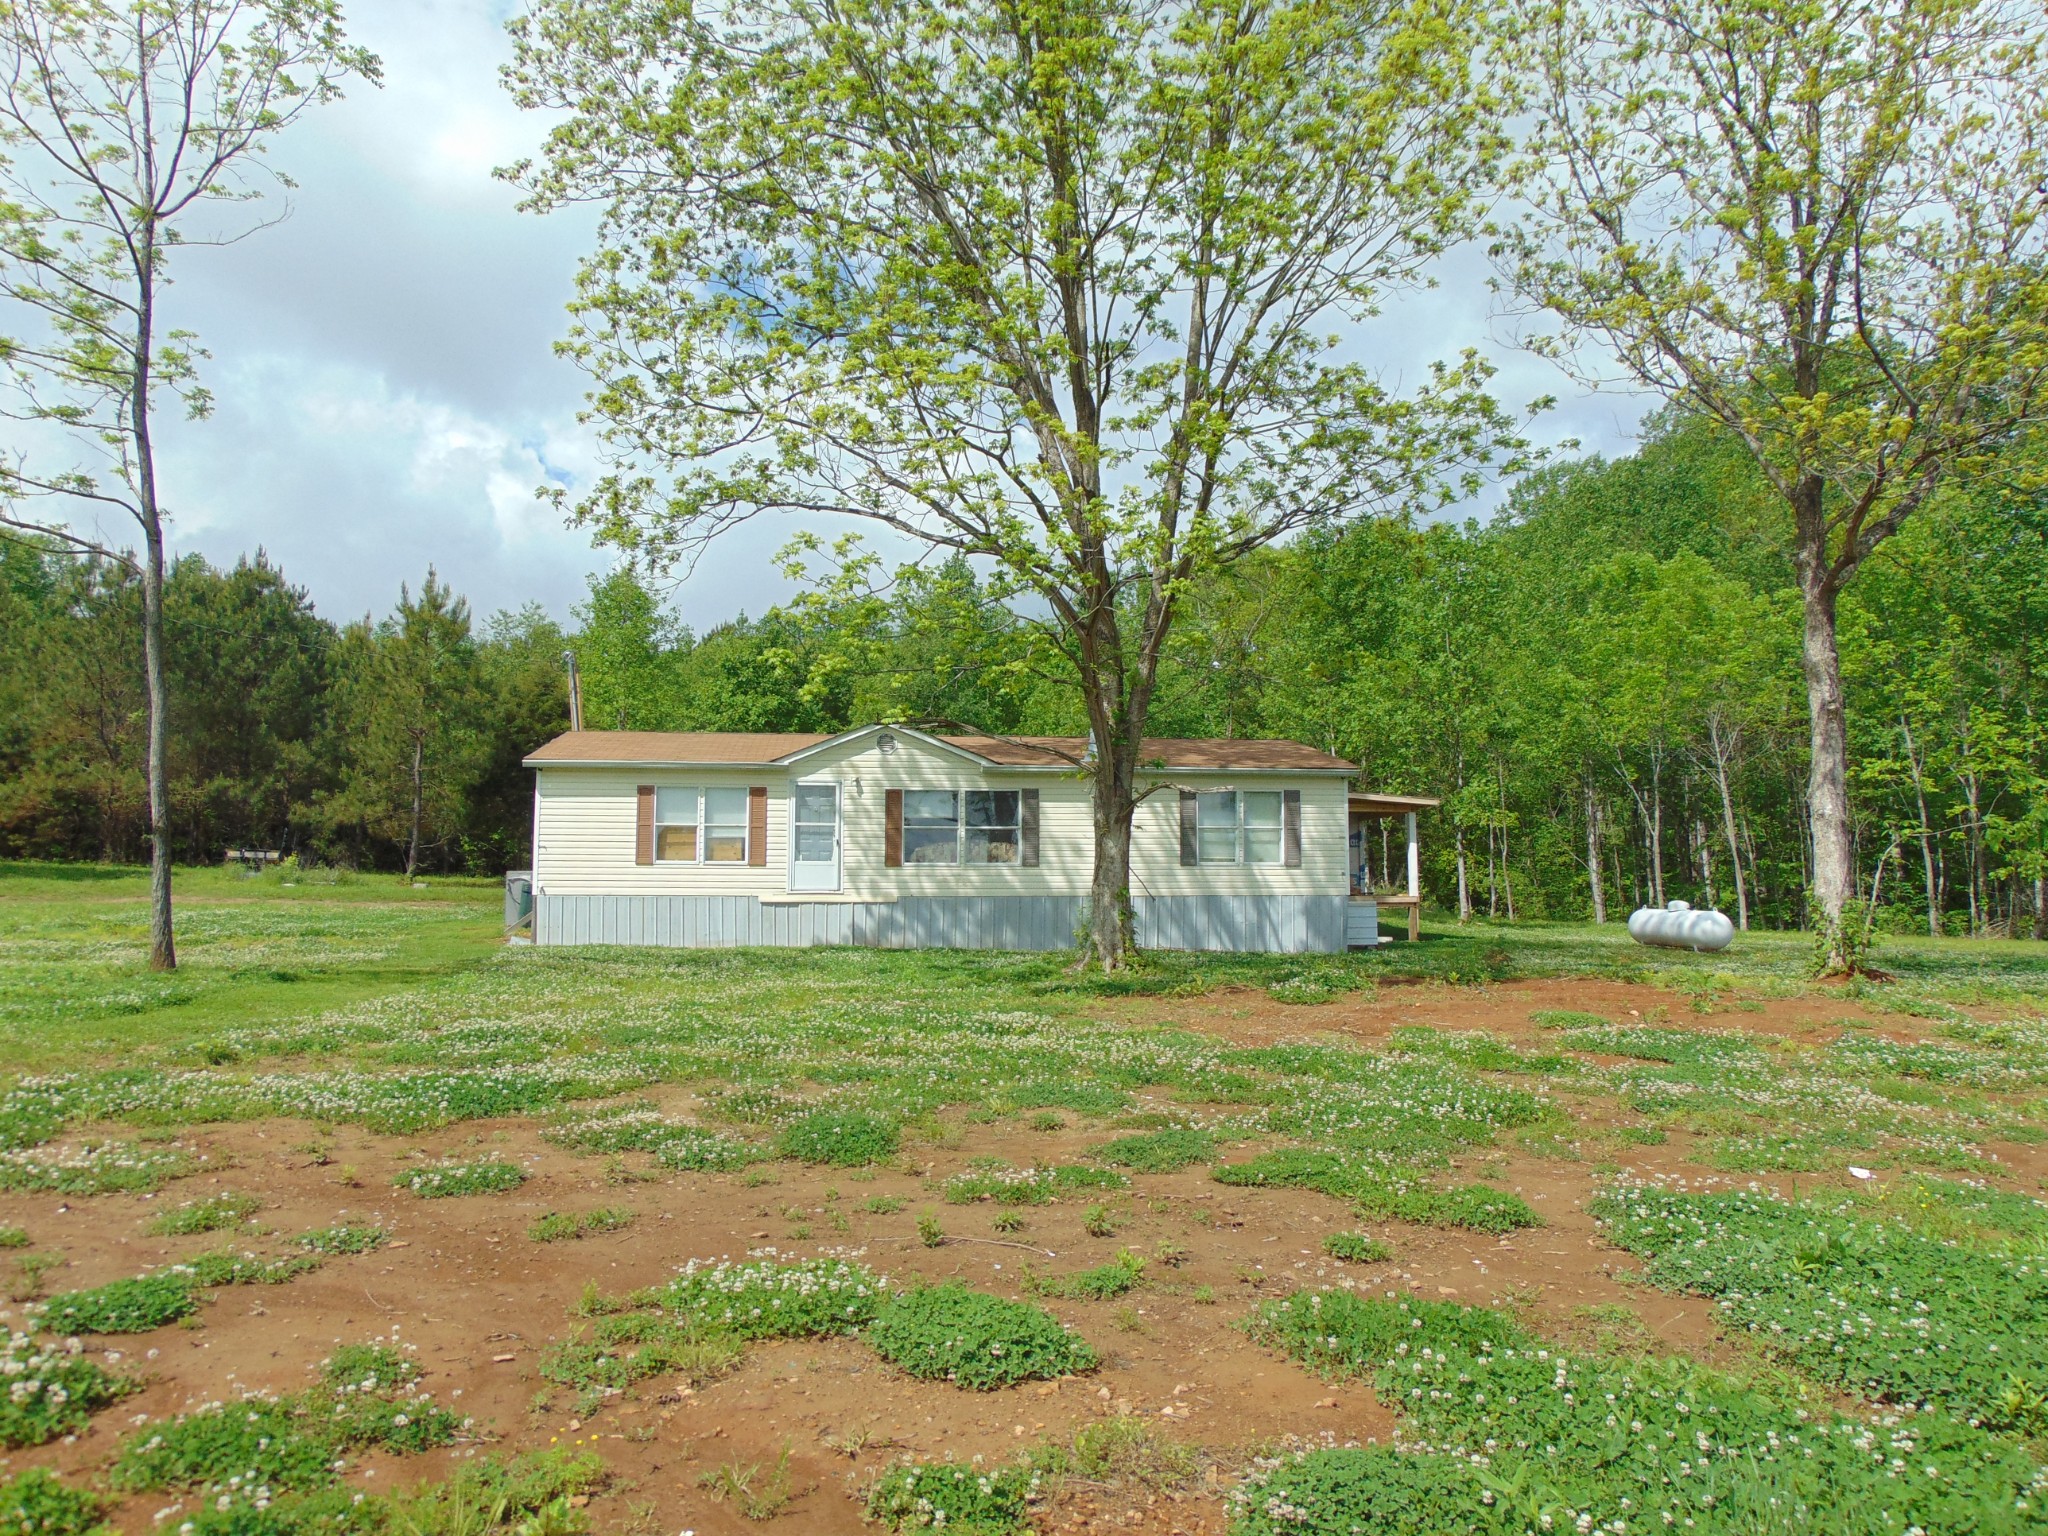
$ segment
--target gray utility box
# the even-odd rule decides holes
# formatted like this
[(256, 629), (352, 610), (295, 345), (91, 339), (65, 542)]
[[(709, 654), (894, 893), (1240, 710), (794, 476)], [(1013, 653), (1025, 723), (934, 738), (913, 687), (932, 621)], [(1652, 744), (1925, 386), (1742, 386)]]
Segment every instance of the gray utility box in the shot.
[(508, 871), (505, 875), (505, 929), (509, 933), (530, 923), (534, 909), (532, 871)]

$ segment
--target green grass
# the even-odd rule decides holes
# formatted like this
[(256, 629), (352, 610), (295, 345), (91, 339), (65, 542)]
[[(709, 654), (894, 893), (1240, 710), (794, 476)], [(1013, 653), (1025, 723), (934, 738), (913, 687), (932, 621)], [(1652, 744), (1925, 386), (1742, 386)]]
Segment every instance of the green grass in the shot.
[[(34, 1338), (24, 1332), (0, 1336), (0, 1378), (7, 1382), (8, 1390), (0, 1393), (0, 1445), (12, 1450), (37, 1445), (84, 1430), (93, 1415), (141, 1386), (137, 1381), (111, 1373), (98, 1362), (56, 1340)], [(0, 1532), (13, 1535), (3, 1523)]]
[(164, 975), (148, 970), (147, 871), (138, 868), (0, 862), (0, 1067), (39, 1071), (120, 1061), (138, 1052), (201, 1063), (213, 1054), (233, 1055), (221, 1037), (235, 1027), (304, 1016), (409, 990), (487, 962), (497, 950), (502, 920), (500, 885), (488, 880), (434, 879), (423, 892), (391, 876), (363, 876), (349, 886), (285, 886), (276, 874), (254, 878), (210, 868), (177, 870), (174, 878), (180, 970)]
[[(1651, 1282), (1715, 1297), (1724, 1325), (1747, 1329), (1804, 1378), (1873, 1398), (1934, 1402), (1943, 1425), (1971, 1418), (2032, 1434), (2048, 1366), (2031, 1352), (2048, 1207), (2017, 1191), (1990, 1143), (2048, 1138), (2048, 945), (1886, 939), (1874, 959), (1898, 979), (1827, 994), (1921, 1026), (1912, 1045), (1860, 1030), (1843, 1043), (1745, 1040), (1740, 1010), (1805, 991), (1805, 939), (1754, 933), (1715, 957), (1640, 949), (1614, 926), (1429, 924), (1425, 943), (1333, 957), (1154, 955), (1117, 978), (1069, 970), (1066, 956), (884, 951), (539, 951), (498, 946), (496, 884), (436, 882), (424, 893), (378, 878), (314, 889), (205, 871), (180, 872), (182, 970), (160, 977), (144, 967), (141, 872), (0, 865), (0, 1072), (0, 1189), (84, 1199), (160, 1188), (213, 1167), (180, 1128), (278, 1117), (410, 1137), (471, 1121), (527, 1118), (572, 1152), (658, 1164), (678, 1184), (733, 1178), (773, 1155), (855, 1167), (899, 1157), (899, 1134), (972, 1157), (982, 1125), (1117, 1123), (1126, 1130), (1076, 1166), (1004, 1167), (976, 1160), (914, 1201), (986, 1200), (1003, 1212), (1063, 1199), (1073, 1211), (1031, 1223), (1051, 1233), (1130, 1179), (1208, 1163), (1224, 1143), (1246, 1148), (1215, 1174), (1224, 1185), (1321, 1189), (1371, 1223), (1400, 1219), (1506, 1236), (1537, 1218), (1519, 1198), (1450, 1170), (1503, 1143), (1543, 1158), (1577, 1140), (1626, 1162), (1624, 1142), (1669, 1141), (1694, 1162), (1833, 1180), (1850, 1160), (1882, 1170), (1884, 1194), (1802, 1209), (1795, 1234), (1773, 1213), (1666, 1211), (1675, 1229), (1740, 1252), (1741, 1274), (1700, 1266), (1655, 1222), (1615, 1233), (1647, 1259)], [(651, 1369), (715, 1375), (754, 1337), (896, 1336), (911, 1304), (855, 1264), (760, 1260), (691, 1270), (590, 1324), (550, 1360), (556, 1381), (592, 1393)], [(1404, 1026), (1384, 1051), (1311, 1037), (1246, 1048), (1173, 1024), (1175, 1000), (1225, 986), (1308, 1000), (1405, 978), (1441, 985), (1568, 974), (1662, 985), (1671, 1001), (1637, 1021), (1550, 1013), (1541, 1051), (1466, 1030)], [(377, 1229), (341, 1228), (192, 1259), (181, 1288), (289, 1278), (294, 1260), (370, 1251)], [(1329, 1487), (1358, 1487), (1352, 1456), (1384, 1469), (1375, 1511), (1469, 1492), (1463, 1471), (1409, 1488), (1407, 1454), (1328, 1451)], [(1433, 1389), (1477, 1418), (1415, 1426), (1430, 1445), (1515, 1427), (1456, 1383)], [(102, 1288), (58, 1300), (134, 1322), (175, 1300)], [(469, 1191), (522, 1173), (511, 1163), (466, 1153), (429, 1180)], [(154, 1212), (192, 1233), (247, 1217), (208, 1200), (164, 1196)], [(1077, 1297), (1108, 1299), (1135, 1277), (1115, 1263), (1041, 1282)], [(1145, 1220), (1138, 1201), (1088, 1211), (1094, 1230)], [(1829, 1464), (1856, 1516), (1885, 1532), (1848, 1472)], [(245, 1513), (195, 1515), (195, 1536), (229, 1536)], [(1930, 1365), (1893, 1326), (1939, 1333)], [(917, 1256), (908, 1215), (877, 1239)], [(949, 1237), (929, 1210), (918, 1227), (944, 1261)], [(1824, 1339), (1811, 1313), (1851, 1322), (1854, 1337)], [(285, 1494), (313, 1519), (329, 1486)], [(1609, 1485), (1568, 1472), (1563, 1487), (1589, 1499)], [(893, 1194), (860, 1206), (875, 1217), (906, 1209)], [(1105, 1002), (1156, 999), (1103, 1022)], [(1485, 1527), (1464, 1505), (1450, 1528)], [(1811, 1488), (1788, 1472), (1783, 1497)]]
[(918, 1378), (948, 1381), (964, 1388), (985, 1390), (1092, 1370), (1099, 1361), (1094, 1349), (1039, 1307), (992, 1296), (955, 1282), (913, 1289), (890, 1296), (864, 1331), (865, 1342), (898, 1368)]
[(150, 1222), (149, 1231), (159, 1235), (190, 1235), (213, 1232), (244, 1225), (262, 1205), (259, 1199), (224, 1192), (219, 1194), (162, 1211)]
[(402, 1171), (392, 1179), (393, 1185), (422, 1198), (444, 1198), (505, 1192), (523, 1185), (527, 1176), (523, 1169), (497, 1158), (485, 1158), (467, 1162), (450, 1161)]
[(544, 1379), (585, 1392), (621, 1391), (655, 1375), (679, 1377), (693, 1387), (706, 1385), (736, 1366), (745, 1354), (745, 1338), (719, 1324), (705, 1324), (689, 1314), (678, 1320), (636, 1311), (599, 1318), (589, 1332), (548, 1347), (539, 1366)]
[(1306, 1187), (1353, 1203), (1358, 1216), (1367, 1220), (1403, 1220), (1426, 1226), (1457, 1227), (1495, 1234), (1541, 1225), (1541, 1218), (1517, 1195), (1480, 1182), (1437, 1189), (1388, 1176), (1382, 1168), (1337, 1153), (1285, 1148), (1242, 1163), (1221, 1165), (1213, 1171), (1218, 1182), (1245, 1187)]
[(169, 1270), (142, 1277), (120, 1279), (97, 1287), (63, 1293), (50, 1298), (42, 1305), (44, 1325), (61, 1333), (120, 1334), (143, 1332), (170, 1324), (196, 1310), (192, 1276)]
[(1002, 1167), (976, 1169), (947, 1180), (943, 1188), (946, 1200), (957, 1205), (989, 1200), (1002, 1205), (1042, 1205), (1079, 1192), (1123, 1188), (1129, 1183), (1123, 1175), (1102, 1169), (1082, 1166), (1053, 1166), (1018, 1169)]
[(892, 1468), (874, 1483), (865, 1500), (866, 1519), (891, 1531), (944, 1530), (962, 1536), (1008, 1536), (1028, 1529), (1028, 1502), (1037, 1489), (1037, 1478), (1024, 1468), (991, 1469), (968, 1463), (911, 1464)]
[(808, 1163), (844, 1167), (859, 1167), (884, 1162), (895, 1155), (901, 1138), (896, 1124), (867, 1113), (820, 1111), (800, 1116), (784, 1125), (775, 1144), (780, 1155)]
[(1594, 1205), (1612, 1240), (1649, 1260), (1644, 1275), (1654, 1286), (1717, 1298), (1724, 1323), (1749, 1330), (1765, 1348), (1815, 1378), (1881, 1401), (1935, 1405), (1969, 1421), (2037, 1436), (2048, 1435), (2048, 1251), (2037, 1244), (2018, 1252), (1987, 1251), (1938, 1237), (1863, 1204), (1839, 1198), (1790, 1201), (1755, 1191), (1689, 1195), (1654, 1187), (1621, 1186)]
[(1391, 1257), (1391, 1248), (1384, 1242), (1356, 1232), (1339, 1232), (1325, 1235), (1322, 1245), (1324, 1253), (1345, 1263), (1364, 1264), (1383, 1262)]
[(418, 1369), (404, 1356), (384, 1345), (353, 1345), (340, 1348), (324, 1367), (320, 1384), (294, 1395), (213, 1405), (134, 1432), (123, 1442), (108, 1479), (120, 1491), (153, 1492), (227, 1486), (243, 1490), (266, 1488), (277, 1493), (316, 1491), (334, 1483), (342, 1453), (375, 1450), (412, 1454), (451, 1443), (464, 1421), (411, 1388)]
[(884, 1295), (880, 1279), (864, 1267), (843, 1260), (825, 1259), (786, 1262), (766, 1259), (734, 1263), (691, 1261), (675, 1279), (639, 1298), (708, 1331), (725, 1331), (743, 1339), (818, 1337), (856, 1332), (874, 1317)]
[(390, 1233), (382, 1227), (364, 1224), (342, 1224), (332, 1227), (312, 1230), (302, 1234), (296, 1240), (299, 1246), (310, 1252), (323, 1255), (356, 1255), (374, 1251), (390, 1240)]
[(1217, 1138), (1213, 1133), (1193, 1128), (1167, 1128), (1154, 1132), (1121, 1137), (1095, 1149), (1093, 1156), (1106, 1163), (1144, 1173), (1172, 1172), (1208, 1159), (1215, 1149)]
[(101, 1522), (106, 1503), (86, 1490), (69, 1487), (44, 1469), (33, 1469), (0, 1483), (0, 1532), (7, 1536), (111, 1536), (112, 1527)]
[(1250, 1326), (1255, 1337), (1328, 1377), (1370, 1379), (1381, 1402), (1398, 1405), (1404, 1442), (1416, 1447), (1484, 1447), (1482, 1457), (1380, 1448), (1314, 1450), (1254, 1474), (1238, 1496), (1233, 1536), (1436, 1536), (1442, 1532), (1691, 1531), (1716, 1536), (1809, 1532), (1827, 1536), (2032, 1534), (2048, 1530), (2033, 1463), (2019, 1446), (1940, 1413), (1856, 1419), (1793, 1386), (1747, 1381), (1682, 1361), (1572, 1355), (1547, 1345), (1505, 1314), (1438, 1303), (1304, 1292), (1261, 1305)]
[(534, 1241), (548, 1243), (616, 1232), (631, 1226), (635, 1219), (634, 1213), (619, 1207), (602, 1207), (579, 1213), (546, 1212), (528, 1227), (528, 1236)]
[(1110, 1300), (1125, 1294), (1140, 1284), (1148, 1262), (1132, 1250), (1122, 1250), (1107, 1264), (1061, 1276), (1035, 1276), (1028, 1281), (1028, 1288), (1040, 1295), (1087, 1300)]

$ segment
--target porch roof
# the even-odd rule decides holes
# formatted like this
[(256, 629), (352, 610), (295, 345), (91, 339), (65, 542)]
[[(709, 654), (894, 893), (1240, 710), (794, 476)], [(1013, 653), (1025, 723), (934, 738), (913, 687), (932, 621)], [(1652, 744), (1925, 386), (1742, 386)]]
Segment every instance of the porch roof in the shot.
[(1435, 808), (1441, 805), (1440, 797), (1355, 792), (1349, 795), (1349, 810), (1354, 813), (1369, 816), (1393, 816)]

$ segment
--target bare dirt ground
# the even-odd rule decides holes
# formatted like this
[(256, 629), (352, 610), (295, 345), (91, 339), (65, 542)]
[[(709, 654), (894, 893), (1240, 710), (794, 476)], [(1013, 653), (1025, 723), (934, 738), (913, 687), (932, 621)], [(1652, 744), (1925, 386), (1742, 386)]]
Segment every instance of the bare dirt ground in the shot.
[[(1520, 1192), (1547, 1223), (1505, 1238), (1376, 1222), (1393, 1260), (1354, 1268), (1323, 1257), (1322, 1236), (1358, 1225), (1341, 1202), (1311, 1192), (1220, 1187), (1202, 1169), (1133, 1178), (1112, 1237), (1084, 1233), (1081, 1200), (1027, 1209), (1022, 1232), (998, 1234), (992, 1206), (945, 1206), (927, 1184), (987, 1155), (1021, 1164), (1080, 1160), (1105, 1134), (1068, 1116), (1063, 1130), (952, 1123), (946, 1145), (914, 1144), (903, 1167), (867, 1175), (775, 1164), (757, 1186), (738, 1175), (666, 1175), (608, 1184), (604, 1161), (544, 1144), (533, 1121), (481, 1122), (409, 1139), (281, 1121), (196, 1128), (180, 1139), (211, 1154), (212, 1171), (144, 1197), (0, 1196), (0, 1216), (65, 1261), (43, 1280), (51, 1292), (99, 1284), (221, 1246), (221, 1238), (148, 1236), (158, 1210), (222, 1189), (261, 1197), (261, 1222), (284, 1235), (345, 1220), (383, 1223), (395, 1240), (376, 1254), (339, 1258), (289, 1284), (222, 1289), (191, 1325), (104, 1341), (150, 1383), (74, 1441), (0, 1458), (0, 1473), (38, 1464), (85, 1472), (104, 1466), (130, 1425), (254, 1390), (296, 1391), (334, 1345), (378, 1337), (416, 1344), (428, 1391), (473, 1418), (491, 1449), (512, 1452), (578, 1444), (600, 1452), (614, 1475), (589, 1508), (596, 1530), (652, 1536), (759, 1530), (699, 1484), (722, 1464), (772, 1464), (787, 1445), (797, 1496), (769, 1528), (796, 1533), (856, 1530), (861, 1489), (896, 1458), (1011, 1460), (1032, 1442), (1068, 1438), (1091, 1422), (1126, 1414), (1203, 1453), (1203, 1471), (1176, 1493), (1071, 1484), (1039, 1512), (1043, 1528), (1220, 1534), (1229, 1516), (1224, 1492), (1255, 1447), (1390, 1437), (1393, 1417), (1363, 1385), (1333, 1387), (1252, 1343), (1238, 1326), (1255, 1298), (1333, 1283), (1525, 1308), (1538, 1327), (1568, 1339), (1619, 1328), (1621, 1345), (1739, 1362), (1744, 1347), (1718, 1335), (1709, 1304), (1628, 1284), (1634, 1260), (1605, 1244), (1584, 1205), (1612, 1166), (1705, 1178), (1679, 1132), (1665, 1145), (1542, 1159), (1506, 1146), (1461, 1160), (1461, 1172)], [(908, 1379), (853, 1342), (755, 1345), (737, 1372), (694, 1393), (659, 1379), (579, 1420), (569, 1391), (540, 1377), (541, 1352), (582, 1326), (575, 1310), (588, 1285), (612, 1295), (666, 1281), (685, 1261), (763, 1249), (860, 1251), (874, 1269), (1017, 1294), (1027, 1265), (1058, 1274), (1106, 1262), (1121, 1247), (1155, 1255), (1164, 1243), (1187, 1253), (1121, 1302), (1046, 1302), (1101, 1350), (1104, 1367), (1091, 1376), (985, 1394)], [(1383, 986), (1375, 997), (1290, 1007), (1253, 992), (1105, 1005), (1100, 1016), (1124, 1022), (1174, 1022), (1246, 1044), (1326, 1036), (1374, 1047), (1405, 1023), (1541, 1038), (1529, 1014), (1548, 1007), (1825, 1041), (1847, 1015), (1900, 1040), (1925, 1036), (1915, 1019), (1867, 1013), (1822, 994), (1697, 1016), (1683, 997), (1641, 985), (1556, 981), (1469, 988)], [(484, 1148), (521, 1163), (532, 1177), (513, 1193), (422, 1201), (390, 1183), (416, 1155), (472, 1154)], [(535, 1216), (605, 1205), (632, 1209), (636, 1224), (616, 1234), (542, 1245), (525, 1234)], [(373, 1458), (348, 1474), (366, 1488), (388, 1488), (446, 1474), (476, 1445), (410, 1458)], [(123, 1533), (176, 1528), (170, 1500), (145, 1496), (119, 1508)], [(2019, 1186), (2036, 1190), (2048, 1168), (2038, 1147), (1999, 1148)], [(949, 1241), (929, 1249), (915, 1235), (922, 1211), (936, 1210)], [(1592, 1139), (1607, 1108), (1565, 1100)], [(870, 1195), (903, 1199), (893, 1214), (861, 1212)]]

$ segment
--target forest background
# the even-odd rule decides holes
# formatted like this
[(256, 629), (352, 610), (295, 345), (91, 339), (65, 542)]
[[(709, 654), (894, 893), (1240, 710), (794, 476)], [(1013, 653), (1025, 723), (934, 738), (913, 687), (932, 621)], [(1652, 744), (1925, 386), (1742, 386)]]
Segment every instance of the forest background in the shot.
[[(1371, 788), (1444, 797), (1423, 841), (1425, 893), (1447, 913), (1508, 918), (1615, 919), (1637, 904), (1683, 897), (1767, 928), (1803, 925), (1810, 865), (1798, 604), (1785, 515), (1744, 454), (1708, 422), (1664, 416), (1629, 458), (1559, 463), (1522, 479), (1487, 522), (1374, 522), (1274, 549), (1198, 589), (1172, 639), (1152, 734), (1296, 738), (1349, 757)], [(879, 719), (1023, 734), (1081, 734), (1078, 692), (1028, 616), (1002, 606), (962, 561), (891, 570), (866, 546), (798, 540), (784, 553), (798, 599), (703, 631), (627, 567), (597, 579), (566, 629), (537, 607), (480, 617), (429, 571), (385, 615), (336, 623), (260, 553), (228, 571), (189, 555), (175, 564), (166, 589), (175, 858), (212, 862), (234, 847), (269, 847), (320, 866), (494, 873), (526, 864), (531, 786), (522, 756), (568, 724), (564, 651), (577, 653), (588, 726), (648, 730), (830, 731)], [(1883, 930), (2048, 937), (2048, 698), (2032, 649), (2048, 628), (2048, 498), (2020, 477), (1955, 486), (1882, 548), (1842, 602), (1859, 889)], [(0, 856), (128, 862), (147, 857), (137, 587), (120, 565), (4, 542), (0, 563)], [(1392, 848), (1370, 850), (1376, 879), (1396, 875)]]

